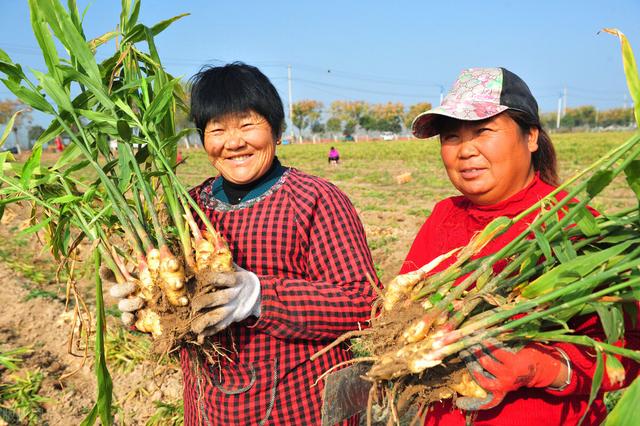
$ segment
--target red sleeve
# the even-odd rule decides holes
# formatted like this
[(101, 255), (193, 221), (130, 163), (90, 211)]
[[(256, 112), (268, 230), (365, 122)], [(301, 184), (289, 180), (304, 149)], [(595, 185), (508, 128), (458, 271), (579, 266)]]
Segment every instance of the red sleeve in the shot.
[(309, 245), (306, 251), (307, 263), (307, 276), (302, 279), (283, 278), (274, 276), (259, 276), (261, 283), (261, 316), (253, 326), (276, 337), (286, 339), (334, 339), (345, 332), (364, 327), (371, 314), (371, 305), (376, 296), (369, 282), (370, 278), (379, 285), (371, 255), (367, 245), (364, 229), (353, 206), (346, 196), (331, 186), (328, 193), (321, 194), (309, 221)]

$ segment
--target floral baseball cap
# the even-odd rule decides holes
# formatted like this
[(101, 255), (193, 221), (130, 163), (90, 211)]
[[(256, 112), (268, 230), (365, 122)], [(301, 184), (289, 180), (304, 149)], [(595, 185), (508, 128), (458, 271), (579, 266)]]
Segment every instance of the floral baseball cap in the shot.
[(528, 114), (535, 118), (538, 118), (538, 105), (530, 90), (524, 81), (514, 73), (504, 68), (470, 68), (462, 71), (449, 92), (444, 99), (442, 105), (422, 113), (413, 120), (412, 127), (412, 133), (418, 138), (428, 138), (439, 134), (435, 124), (437, 116), (445, 116), (461, 120), (482, 120), (496, 115), (508, 109), (518, 110)]

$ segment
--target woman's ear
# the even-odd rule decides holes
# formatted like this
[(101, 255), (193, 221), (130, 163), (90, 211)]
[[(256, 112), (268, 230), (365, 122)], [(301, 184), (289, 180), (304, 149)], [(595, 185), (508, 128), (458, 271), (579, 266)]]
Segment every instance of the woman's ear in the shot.
[(534, 127), (533, 127), (529, 130), (527, 143), (528, 147), (528, 150), (533, 153), (534, 152), (538, 150), (538, 145), (539, 129)]

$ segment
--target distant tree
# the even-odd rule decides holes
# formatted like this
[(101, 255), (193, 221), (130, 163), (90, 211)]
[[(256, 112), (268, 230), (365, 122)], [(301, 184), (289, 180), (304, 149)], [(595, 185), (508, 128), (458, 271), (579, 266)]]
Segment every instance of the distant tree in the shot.
[(428, 102), (422, 102), (413, 105), (410, 107), (404, 117), (404, 122), (405, 128), (410, 129), (413, 121), (417, 116), (423, 112), (427, 111), (432, 109), (432, 104)]
[(571, 127), (594, 126), (596, 117), (596, 111), (595, 106), (583, 106), (575, 108), (568, 108), (566, 113), (561, 119), (561, 127)]
[(385, 104), (377, 104), (372, 106), (370, 110), (371, 115), (374, 117), (376, 124), (375, 130), (399, 133), (402, 129), (402, 124), (404, 116), (404, 105), (401, 103), (395, 103), (389, 102)]
[(343, 130), (343, 134), (345, 137), (352, 136), (355, 132), (356, 127), (357, 123), (353, 120), (350, 120), (345, 123)]
[[(367, 114), (370, 105), (363, 101), (333, 101), (330, 107), (331, 117), (338, 119), (345, 124), (345, 128), (349, 125), (349, 131), (348, 135), (353, 135), (355, 132), (356, 126), (360, 123), (363, 116)], [(347, 132), (344, 128), (342, 132)]]
[(335, 117), (332, 117), (327, 120), (326, 125), (326, 131), (332, 133), (339, 133), (342, 129), (342, 124), (341, 120)]
[(325, 125), (319, 121), (317, 121), (313, 123), (310, 128), (311, 132), (314, 134), (324, 133), (325, 131)]
[(615, 126), (627, 126), (631, 123), (633, 123), (633, 108), (615, 108), (613, 109), (606, 110), (599, 112), (597, 125), (602, 127)]
[(29, 147), (32, 147), (36, 140), (44, 133), (45, 129), (39, 125), (33, 125), (35, 126), (30, 126), (28, 130), (28, 135)]
[(557, 112), (548, 112), (544, 113), (540, 113), (540, 120), (543, 127), (543, 128), (548, 129), (555, 129), (557, 124)]
[(314, 100), (304, 100), (293, 103), (292, 108), (292, 121), (294, 126), (298, 128), (300, 134), (301, 136), (303, 130), (319, 120), (323, 105), (321, 102)]

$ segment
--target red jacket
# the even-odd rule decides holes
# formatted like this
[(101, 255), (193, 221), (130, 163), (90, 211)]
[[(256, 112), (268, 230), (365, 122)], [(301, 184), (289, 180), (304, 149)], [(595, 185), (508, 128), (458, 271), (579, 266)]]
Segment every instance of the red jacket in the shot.
[(185, 348), (180, 352), (184, 376), (185, 425), (267, 425), (319, 424), (323, 381), (314, 386), (317, 377), (335, 365), (352, 357), (346, 346), (336, 347), (312, 363), (309, 357), (347, 331), (356, 329), (367, 322), (375, 295), (369, 283), (369, 277), (377, 277), (361, 223), (349, 199), (331, 183), (290, 168), (266, 193), (252, 200), (236, 205), (230, 205), (219, 201), (211, 195), (212, 178), (192, 191), (193, 196), (215, 227), (229, 243), (235, 263), (259, 276), (261, 287), (261, 313), (258, 319), (251, 317), (208, 339), (207, 343), (217, 346), (220, 353), (214, 363), (198, 360)]
[[(514, 217), (543, 198), (555, 188), (543, 182), (536, 173), (534, 180), (524, 189), (503, 202), (488, 206), (476, 206), (463, 196), (451, 197), (436, 204), (432, 213), (420, 230), (401, 269), (401, 273), (413, 271), (438, 256), (458, 247), (466, 245), (474, 234), (482, 229), (493, 219), (500, 216)], [(474, 425), (576, 425), (587, 406), (592, 378), (595, 370), (596, 358), (592, 351), (572, 344), (553, 343), (566, 352), (571, 361), (573, 370), (571, 382), (562, 392), (545, 389), (525, 388), (508, 394), (503, 402), (494, 409), (478, 411)], [(452, 408), (451, 402), (435, 403), (427, 418), (426, 425), (465, 425), (465, 417), (462, 411)], [(477, 257), (482, 257), (496, 252), (522, 232), (535, 219), (536, 211), (514, 225), (506, 232), (487, 245)], [(579, 334), (586, 334), (599, 340), (604, 340), (604, 334), (597, 317), (593, 315), (574, 320), (571, 325)], [(619, 388), (610, 384), (605, 373), (600, 396), (593, 404), (583, 425), (600, 424), (607, 412), (601, 398), (602, 392)], [(636, 349), (640, 348), (640, 332), (628, 324), (625, 342), (619, 342), (627, 347)], [(627, 372), (625, 387), (638, 375), (638, 364), (626, 358), (621, 359)], [(454, 261), (453, 259), (440, 265), (434, 272), (440, 271)], [(567, 193), (560, 193), (557, 197), (561, 199)]]

